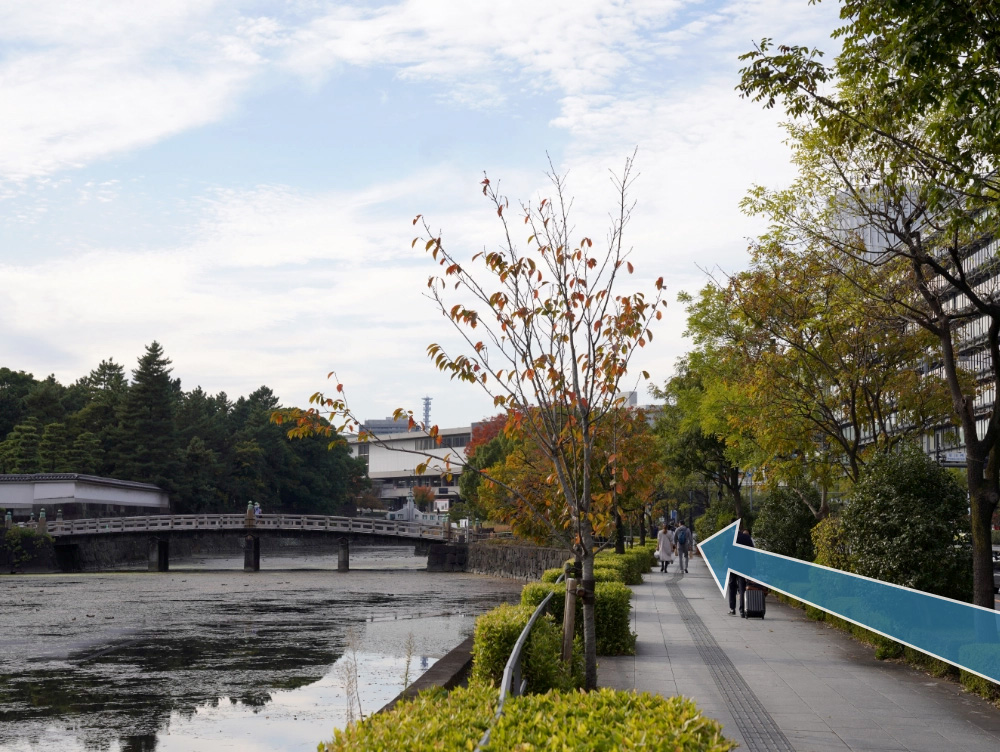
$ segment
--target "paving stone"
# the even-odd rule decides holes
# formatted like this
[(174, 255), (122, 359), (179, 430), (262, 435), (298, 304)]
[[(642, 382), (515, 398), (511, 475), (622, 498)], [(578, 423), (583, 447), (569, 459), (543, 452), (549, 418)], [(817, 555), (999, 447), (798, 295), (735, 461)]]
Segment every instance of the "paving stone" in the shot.
[(781, 750), (801, 752), (837, 752), (868, 750), (905, 750), (909, 752), (997, 752), (1000, 748), (1000, 711), (952, 683), (896, 663), (875, 661), (872, 650), (825, 624), (810, 621), (800, 612), (769, 598), (767, 618), (761, 621), (733, 618), (700, 557), (693, 558), (688, 575), (650, 573), (644, 584), (635, 588), (633, 624), (638, 636), (636, 657), (600, 658), (598, 679), (603, 686), (690, 696), (707, 715), (721, 722), (725, 734), (750, 752)]

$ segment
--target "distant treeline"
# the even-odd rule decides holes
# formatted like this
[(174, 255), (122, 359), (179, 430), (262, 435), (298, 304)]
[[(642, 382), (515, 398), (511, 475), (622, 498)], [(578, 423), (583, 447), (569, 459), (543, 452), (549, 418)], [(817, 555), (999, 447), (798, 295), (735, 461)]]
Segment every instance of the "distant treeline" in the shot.
[(345, 445), (328, 450), (328, 437), (290, 441), (281, 427), (270, 422), (270, 412), (280, 406), (275, 395), (266, 385), (234, 402), (224, 393), (209, 395), (199, 387), (185, 393), (179, 380), (171, 377), (170, 363), (157, 341), (148, 345), (129, 381), (122, 366), (107, 359), (85, 376), (65, 387), (51, 375), (40, 381), (27, 372), (0, 368), (0, 473), (84, 473), (156, 484), (169, 492), (174, 513), (242, 511), (250, 499), (261, 502), (266, 512), (334, 514), (345, 512), (368, 484), (363, 462), (352, 458)]

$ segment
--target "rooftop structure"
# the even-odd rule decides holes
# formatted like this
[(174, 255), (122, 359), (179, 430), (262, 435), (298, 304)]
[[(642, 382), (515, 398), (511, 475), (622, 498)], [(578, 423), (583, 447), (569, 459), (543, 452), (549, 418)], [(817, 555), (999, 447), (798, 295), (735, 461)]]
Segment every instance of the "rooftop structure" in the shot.
[(43, 507), (51, 519), (60, 509), (65, 519), (89, 517), (164, 514), (169, 513), (169, 498), (166, 492), (152, 484), (80, 474), (62, 473), (0, 475), (0, 507), (10, 511), (15, 519), (28, 518), (33, 514), (37, 517)]

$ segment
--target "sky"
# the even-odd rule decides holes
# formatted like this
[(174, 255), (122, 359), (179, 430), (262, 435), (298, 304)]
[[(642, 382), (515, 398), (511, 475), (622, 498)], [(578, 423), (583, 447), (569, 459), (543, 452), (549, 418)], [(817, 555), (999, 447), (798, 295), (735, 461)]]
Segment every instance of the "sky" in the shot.
[[(160, 341), (183, 387), (238, 397), (267, 384), (286, 405), (304, 406), (334, 370), (359, 418), (383, 418), (399, 407), (421, 413), (421, 397), (432, 396), (432, 423), (458, 427), (494, 413), (491, 401), (473, 386), (451, 382), (425, 356), (428, 343), (458, 346), (450, 325), (425, 295), (427, 277), (437, 269), (420, 245), (412, 249), (414, 215), (423, 214), (460, 258), (501, 246), (501, 227), (479, 189), (485, 173), (514, 203), (546, 196), (548, 159), (567, 180), (578, 234), (604, 238), (615, 193), (609, 177), (637, 149), (634, 218), (627, 231), (635, 271), (621, 291), (648, 289), (662, 275), (670, 304), (652, 342), (633, 363), (662, 385), (685, 350), (685, 314), (675, 295), (700, 289), (711, 271), (744, 268), (748, 242), (763, 225), (741, 214), (738, 203), (752, 184), (780, 187), (793, 178), (779, 113), (738, 98), (739, 56), (762, 37), (833, 50), (838, 5), (797, 0), (684, 1), (510, 0), (501, 3), (406, 0), (395, 2), (157, 0), (154, 4), (110, 0), (0, 0), (0, 365), (70, 384), (110, 357), (130, 371), (149, 343)], [(632, 380), (627, 386), (645, 394), (649, 383)]]

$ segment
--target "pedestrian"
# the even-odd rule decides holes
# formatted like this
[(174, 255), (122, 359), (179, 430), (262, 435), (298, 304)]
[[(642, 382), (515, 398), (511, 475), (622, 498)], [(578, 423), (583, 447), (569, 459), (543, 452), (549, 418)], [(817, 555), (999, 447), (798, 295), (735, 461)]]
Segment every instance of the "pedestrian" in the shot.
[(669, 564), (673, 562), (674, 535), (668, 525), (664, 524), (657, 535), (657, 552), (661, 567), (660, 572), (668, 572)]
[[(745, 593), (747, 582), (746, 578), (731, 572), (728, 585), (729, 609), (729, 614), (734, 617), (736, 613), (736, 603), (737, 591), (739, 596), (739, 611), (741, 618), (745, 618)], [(739, 533), (736, 538), (736, 543), (742, 545), (750, 547), (755, 547), (748, 530), (744, 527)]]
[(691, 531), (681, 520), (674, 533), (674, 538), (677, 552), (678, 564), (680, 571), (684, 573), (688, 572), (689, 555), (691, 538)]
[(262, 515), (262, 510), (259, 502), (255, 502), (254, 507), (254, 512), (255, 518), (259, 520)]

